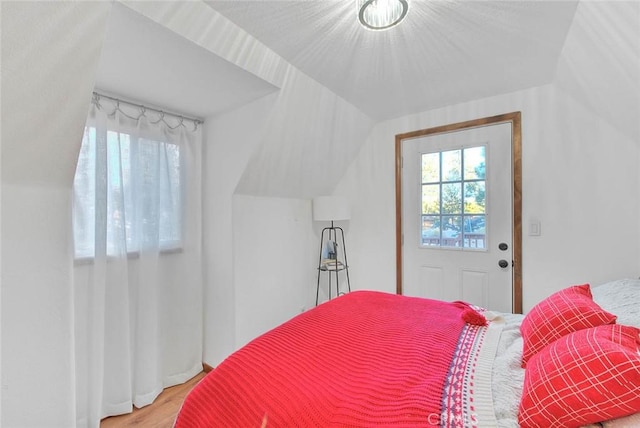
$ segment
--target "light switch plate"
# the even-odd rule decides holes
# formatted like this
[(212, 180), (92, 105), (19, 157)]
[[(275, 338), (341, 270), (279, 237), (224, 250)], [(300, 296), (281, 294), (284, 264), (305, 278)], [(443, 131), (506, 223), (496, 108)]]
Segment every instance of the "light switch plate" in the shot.
[(536, 220), (532, 220), (529, 224), (529, 236), (540, 236), (541, 234), (541, 226), (540, 221)]

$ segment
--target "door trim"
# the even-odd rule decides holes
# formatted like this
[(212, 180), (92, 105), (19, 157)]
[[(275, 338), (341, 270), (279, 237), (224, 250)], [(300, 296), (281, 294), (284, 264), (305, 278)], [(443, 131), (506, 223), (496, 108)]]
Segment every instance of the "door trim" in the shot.
[(523, 308), (522, 295), (522, 156), (521, 111), (509, 113), (451, 124), (395, 135), (395, 181), (396, 203), (396, 294), (402, 294), (402, 274), (403, 262), (402, 241), (403, 236), (402, 213), (402, 141), (435, 134), (444, 133), (508, 122), (512, 124), (512, 200), (513, 206), (512, 211), (513, 255), (512, 278), (512, 313), (522, 313)]

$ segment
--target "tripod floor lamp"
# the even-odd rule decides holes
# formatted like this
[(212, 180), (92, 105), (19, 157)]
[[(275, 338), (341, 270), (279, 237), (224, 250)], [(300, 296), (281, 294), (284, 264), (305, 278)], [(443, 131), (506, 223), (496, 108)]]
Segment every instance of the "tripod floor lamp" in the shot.
[[(328, 275), (328, 296), (331, 300), (332, 290), (332, 276), (335, 280), (336, 297), (341, 294), (339, 280), (340, 272), (345, 272), (346, 278), (347, 290), (351, 292), (346, 248), (343, 228), (334, 226), (334, 221), (350, 220), (350, 211), (348, 202), (345, 197), (337, 196), (321, 196), (313, 199), (313, 217), (314, 221), (330, 221), (331, 225), (322, 229), (319, 256), (317, 282), (316, 305), (318, 304), (321, 277), (323, 273)], [(342, 248), (340, 251), (340, 244)]]

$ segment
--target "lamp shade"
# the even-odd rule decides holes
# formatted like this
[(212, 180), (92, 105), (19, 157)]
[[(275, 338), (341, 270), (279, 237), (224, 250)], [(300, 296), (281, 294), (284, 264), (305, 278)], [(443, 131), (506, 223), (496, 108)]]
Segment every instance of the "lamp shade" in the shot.
[(350, 219), (350, 208), (347, 199), (342, 196), (321, 196), (313, 199), (313, 219), (316, 221), (331, 221), (346, 220)]

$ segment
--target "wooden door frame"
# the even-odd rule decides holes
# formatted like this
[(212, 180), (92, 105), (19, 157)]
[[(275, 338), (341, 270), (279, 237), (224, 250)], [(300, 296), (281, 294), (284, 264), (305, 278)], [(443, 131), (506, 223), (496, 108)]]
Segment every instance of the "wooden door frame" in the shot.
[(512, 239), (513, 255), (512, 278), (512, 312), (521, 314), (523, 309), (522, 294), (522, 150), (521, 111), (451, 124), (395, 135), (395, 174), (396, 208), (396, 294), (402, 294), (402, 282), (403, 256), (402, 245), (403, 239), (402, 210), (402, 144), (403, 140), (413, 139), (430, 135), (450, 132), (503, 123), (512, 123), (511, 155), (512, 175), (512, 201), (513, 205), (512, 214)]

